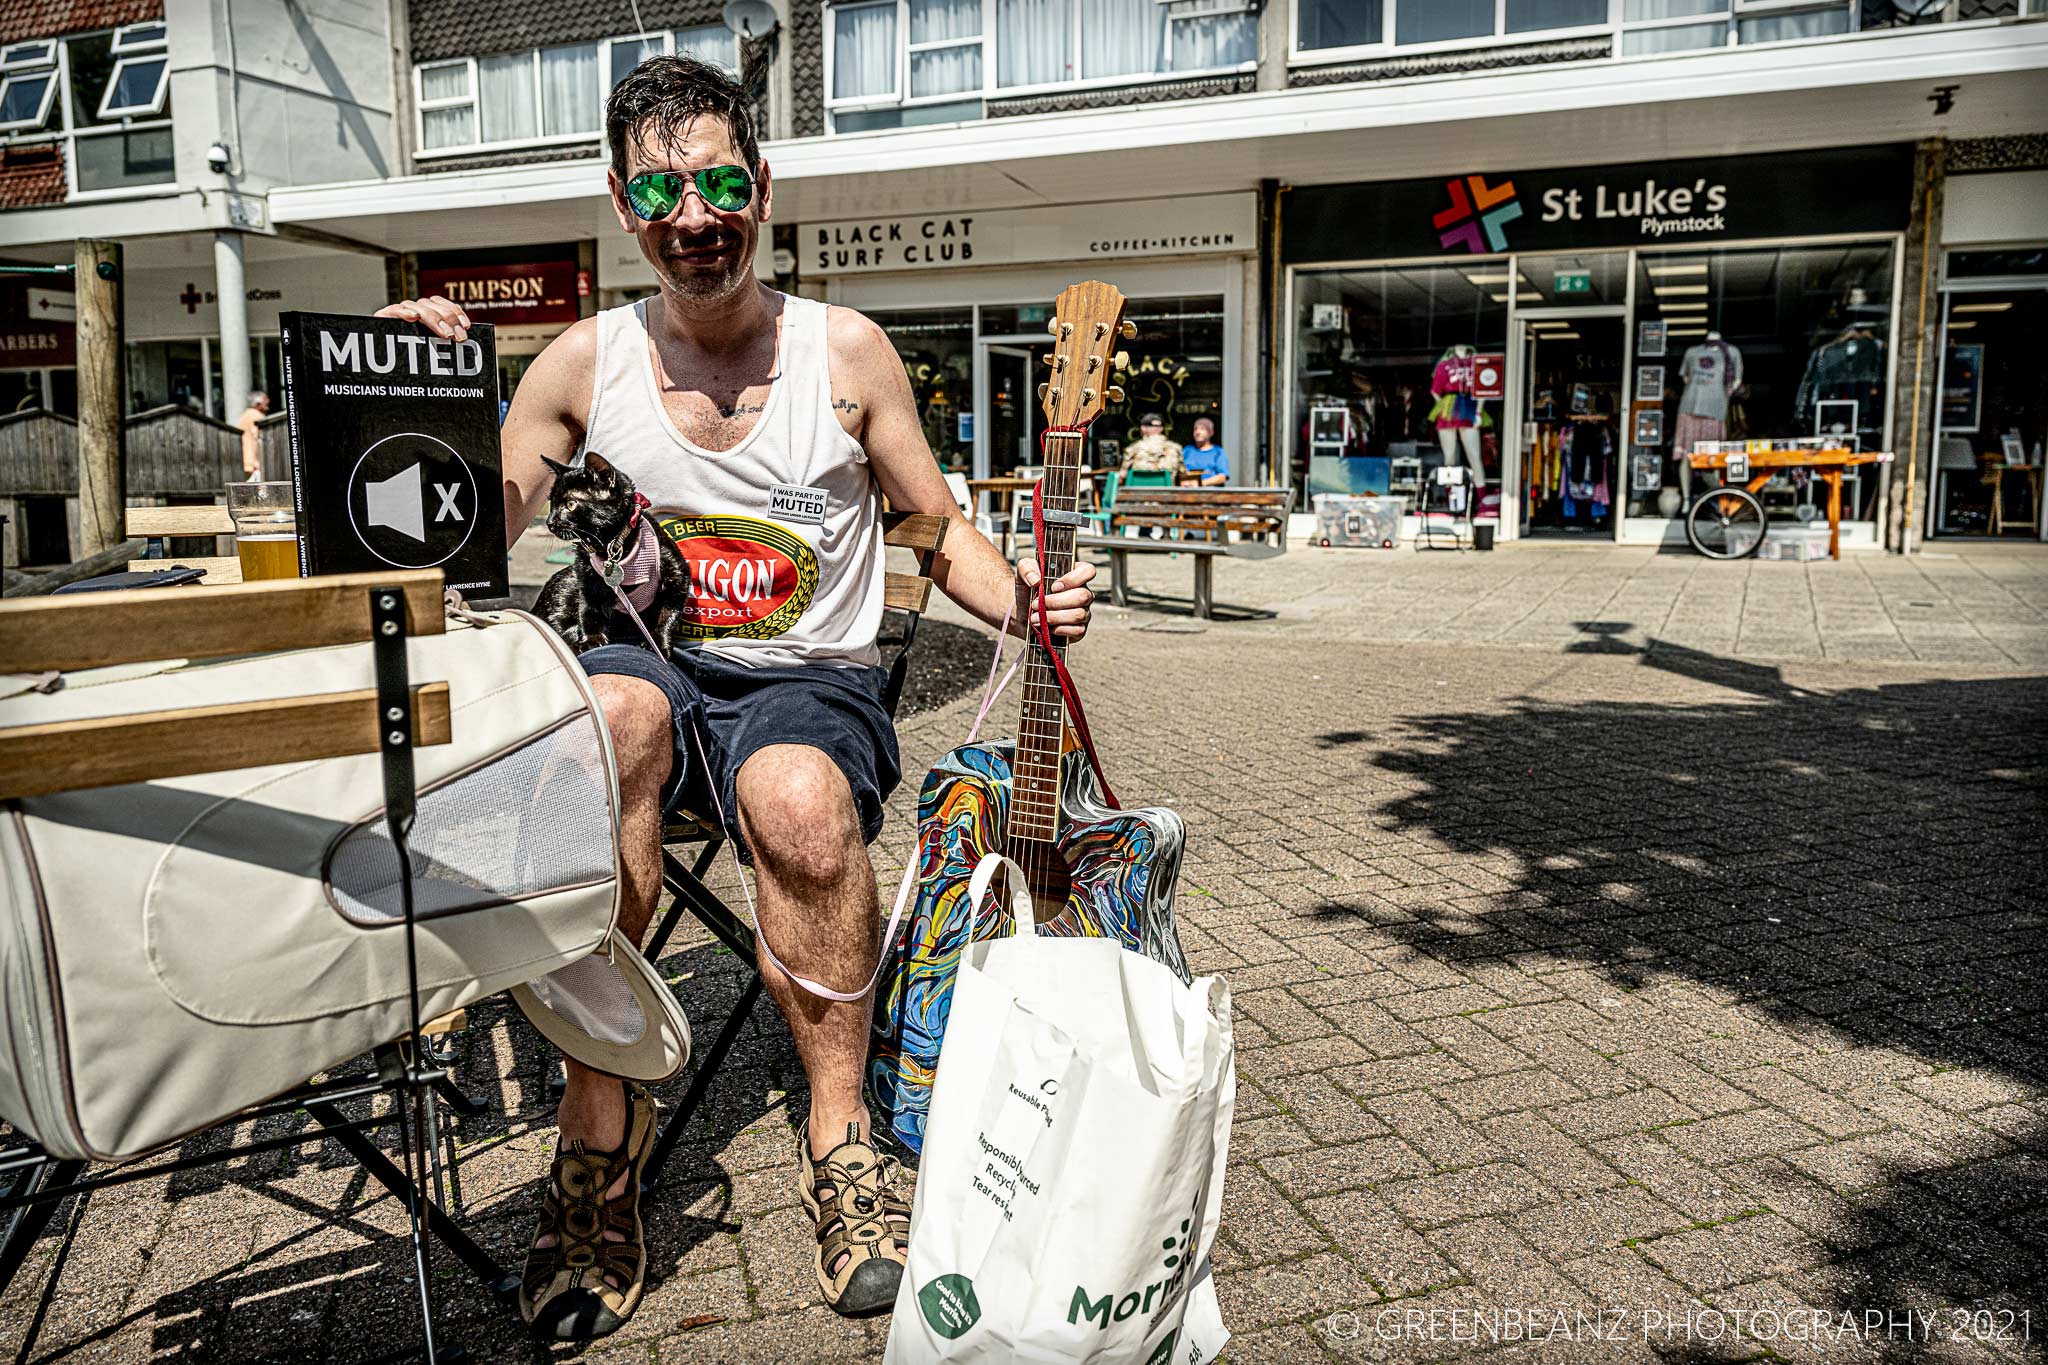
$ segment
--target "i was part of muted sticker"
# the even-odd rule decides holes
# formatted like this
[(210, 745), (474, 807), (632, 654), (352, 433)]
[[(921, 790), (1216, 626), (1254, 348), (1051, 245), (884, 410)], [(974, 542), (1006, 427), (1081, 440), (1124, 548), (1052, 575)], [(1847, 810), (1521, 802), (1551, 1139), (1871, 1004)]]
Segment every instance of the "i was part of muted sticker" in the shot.
[(771, 492), (771, 518), (780, 521), (815, 525), (822, 524), (825, 519), (827, 507), (827, 493), (823, 488), (781, 484), (775, 484)]

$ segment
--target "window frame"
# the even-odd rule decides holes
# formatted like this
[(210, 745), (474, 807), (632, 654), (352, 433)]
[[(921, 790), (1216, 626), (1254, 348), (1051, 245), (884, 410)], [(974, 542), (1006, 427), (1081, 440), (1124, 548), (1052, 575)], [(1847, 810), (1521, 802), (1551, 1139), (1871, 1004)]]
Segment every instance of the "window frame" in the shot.
[[(117, 57), (95, 115), (100, 120), (116, 119), (130, 120), (153, 117), (160, 114), (168, 95), (169, 60), (167, 52), (154, 51)], [(143, 102), (117, 106), (113, 104), (115, 93), (125, 72), (134, 66), (140, 66), (149, 63), (160, 63), (161, 67), (151, 96)]]
[[(97, 189), (81, 189), (79, 145), (90, 138), (127, 136), (173, 129), (174, 118), (163, 115), (161, 99), (153, 116), (137, 118), (122, 117), (119, 122), (80, 122), (73, 109), (70, 42), (121, 31), (102, 27), (42, 39), (26, 40), (0, 47), (0, 84), (22, 77), (54, 76), (37, 125), (52, 118), (47, 100), (56, 100), (56, 126), (44, 130), (36, 125), (10, 124), (0, 130), (0, 143), (11, 146), (58, 144), (64, 146), (65, 204), (122, 201), (177, 195), (180, 191), (175, 169), (169, 179)], [(23, 49), (40, 49), (44, 56), (36, 59)], [(148, 44), (153, 47), (167, 46), (167, 31), (163, 40)], [(108, 89), (114, 84), (114, 71), (108, 71)], [(161, 95), (168, 99), (167, 72)], [(107, 101), (103, 90), (101, 106)]]
[[(624, 73), (614, 68), (614, 46), (621, 43), (658, 43), (658, 55), (675, 55), (677, 31), (714, 28), (720, 25), (682, 25), (675, 29), (615, 34), (569, 42), (553, 43), (509, 51), (441, 58), (413, 64), (414, 139), (412, 156), (415, 161), (430, 161), (499, 152), (601, 143), (604, 137), (603, 104)], [(595, 45), (598, 51), (599, 121), (592, 130), (492, 140), (483, 135), (478, 65), (481, 58), (526, 56), (530, 64), (536, 130), (546, 125), (541, 56), (544, 51)], [(428, 112), (459, 107), (472, 108), (472, 140), (432, 149), (425, 147), (425, 116)], [(424, 97), (424, 75), (429, 69), (465, 66), (469, 85), (466, 95), (429, 100)], [(732, 57), (738, 61), (738, 37), (733, 35)]]
[[(860, 0), (850, 4), (827, 6), (823, 39), (825, 107), (829, 121), (839, 115), (956, 104), (1041, 95), (1117, 88), (1175, 80), (1248, 73), (1257, 70), (1257, 54), (1241, 63), (1184, 70), (1164, 70), (1009, 86), (999, 84), (1000, 53), (994, 36), (996, 0), (981, 0), (981, 32), (977, 37), (939, 40), (913, 45), (909, 40), (909, 0)], [(833, 56), (839, 12), (878, 7), (894, 3), (896, 11), (897, 34), (893, 92), (839, 98), (832, 95), (835, 72)], [(979, 87), (938, 95), (913, 96), (910, 92), (910, 56), (914, 53), (970, 46), (980, 46), (982, 79)], [(1167, 9), (1165, 53), (1170, 58), (1172, 26), (1177, 23), (1251, 11), (1249, 0), (1227, 0), (1217, 9), (1179, 17)], [(1079, 0), (1060, 0), (1068, 6), (1069, 53), (1078, 50), (1081, 15)], [(1164, 9), (1175, 0), (1154, 0)], [(846, 135), (833, 128), (828, 128), (828, 135)]]
[[(0, 46), (0, 73), (29, 72), (56, 66), (57, 38), (24, 40)], [(24, 53), (22, 49), (40, 49), (40, 55)]]
[(18, 81), (42, 80), (46, 83), (33, 119), (0, 122), (0, 134), (29, 130), (40, 130), (49, 117), (51, 103), (63, 83), (60, 73), (53, 64), (50, 68), (9, 71), (0, 76), (0, 98), (4, 98), (6, 91)]
[[(168, 34), (166, 21), (159, 19), (123, 25), (116, 28), (110, 41), (109, 54), (118, 58), (147, 53), (161, 52), (167, 49)], [(154, 36), (136, 37), (136, 30), (159, 30)]]
[[(1397, 8), (1402, 4), (1428, 3), (1428, 0), (1382, 0), (1381, 34), (1377, 42), (1301, 50), (1300, 0), (1288, 0), (1288, 67), (1313, 67), (1392, 57), (1481, 50), (1536, 41), (1551, 41), (1590, 37), (1611, 37), (1614, 45), (1609, 60), (1642, 60), (1740, 48), (1770, 47), (1786, 44), (1837, 41), (1860, 36), (1867, 31), (1856, 28), (1857, 0), (1720, 0), (1716, 8), (1706, 12), (1665, 18), (1632, 20), (1625, 18), (1627, 0), (1608, 0), (1608, 16), (1602, 23), (1511, 31), (1506, 30), (1507, 0), (1496, 0), (1493, 34), (1425, 43), (1398, 44), (1395, 40)], [(1743, 19), (1838, 11), (1850, 16), (1850, 26), (1845, 32), (1743, 42), (1740, 36)], [(1724, 24), (1727, 30), (1722, 43), (1667, 53), (1624, 54), (1621, 49), (1626, 35), (1650, 30)], [(1950, 25), (1999, 23), (1995, 20), (1948, 20)], [(2047, 10), (2048, 0), (2037, 0)]]

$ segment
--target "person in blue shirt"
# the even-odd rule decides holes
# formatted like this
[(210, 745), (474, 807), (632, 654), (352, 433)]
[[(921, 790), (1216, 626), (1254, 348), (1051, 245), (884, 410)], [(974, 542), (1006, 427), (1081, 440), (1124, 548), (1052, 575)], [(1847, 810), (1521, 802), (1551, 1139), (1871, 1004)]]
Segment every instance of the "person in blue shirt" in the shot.
[(1193, 424), (1193, 441), (1182, 449), (1182, 459), (1186, 474), (1197, 476), (1200, 486), (1219, 486), (1229, 483), (1229, 469), (1227, 453), (1220, 445), (1215, 444), (1216, 426), (1209, 417), (1198, 417)]

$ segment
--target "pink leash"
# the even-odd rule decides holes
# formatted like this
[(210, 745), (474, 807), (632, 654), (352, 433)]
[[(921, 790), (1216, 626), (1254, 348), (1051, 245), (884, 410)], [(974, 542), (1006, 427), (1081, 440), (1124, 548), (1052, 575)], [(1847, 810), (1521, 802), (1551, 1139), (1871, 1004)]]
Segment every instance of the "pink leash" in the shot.
[[(727, 845), (763, 955), (779, 971), (811, 995), (838, 1002), (854, 1002), (864, 999), (873, 989), (890, 954), (898, 926), (915, 885), (920, 862), (917, 848), (906, 866), (888, 924), (881, 938), (881, 949), (867, 982), (857, 991), (843, 992), (792, 972), (774, 952), (763, 931), (753, 890), (730, 834), (718, 782), (712, 778), (703, 742), (693, 715), (690, 721), (690, 738), (715, 803), (722, 830), (728, 832)], [(1015, 606), (1013, 599), (1000, 628), (980, 707), (965, 742), (973, 743), (991, 709), (1022, 663), (1026, 650), (1021, 648), (999, 683), (997, 675)], [(622, 609), (629, 615), (655, 655), (668, 661), (621, 585), (611, 584)]]

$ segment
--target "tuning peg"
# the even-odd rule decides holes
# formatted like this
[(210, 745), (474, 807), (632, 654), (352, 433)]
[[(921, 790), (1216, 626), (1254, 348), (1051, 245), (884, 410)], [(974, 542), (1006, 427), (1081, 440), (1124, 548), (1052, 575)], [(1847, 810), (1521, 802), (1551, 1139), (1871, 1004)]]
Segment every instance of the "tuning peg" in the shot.
[(1055, 336), (1060, 335), (1060, 321), (1055, 317), (1047, 320), (1047, 329), (1049, 334)]
[(1120, 386), (1110, 386), (1106, 391), (1106, 399), (1112, 403), (1120, 403), (1124, 401), (1126, 391)]
[(1113, 357), (1113, 364), (1116, 370), (1128, 370), (1130, 361), (1128, 351), (1118, 350)]
[(1038, 387), (1038, 396), (1042, 402), (1048, 398), (1051, 386), (1047, 383), (1041, 383)]
[(1095, 402), (1096, 390), (1091, 387), (1084, 387), (1082, 390), (1082, 402), (1084, 406)]
[(1137, 329), (1134, 322), (1126, 320), (1121, 323), (1119, 329), (1119, 336), (1125, 340), (1134, 339), (1137, 334)]
[(1055, 355), (1049, 351), (1040, 355), (1044, 364), (1050, 367), (1055, 365)]
[(1054, 334), (1063, 339), (1071, 338), (1074, 330), (1072, 323), (1060, 323), (1058, 329), (1058, 331)]

